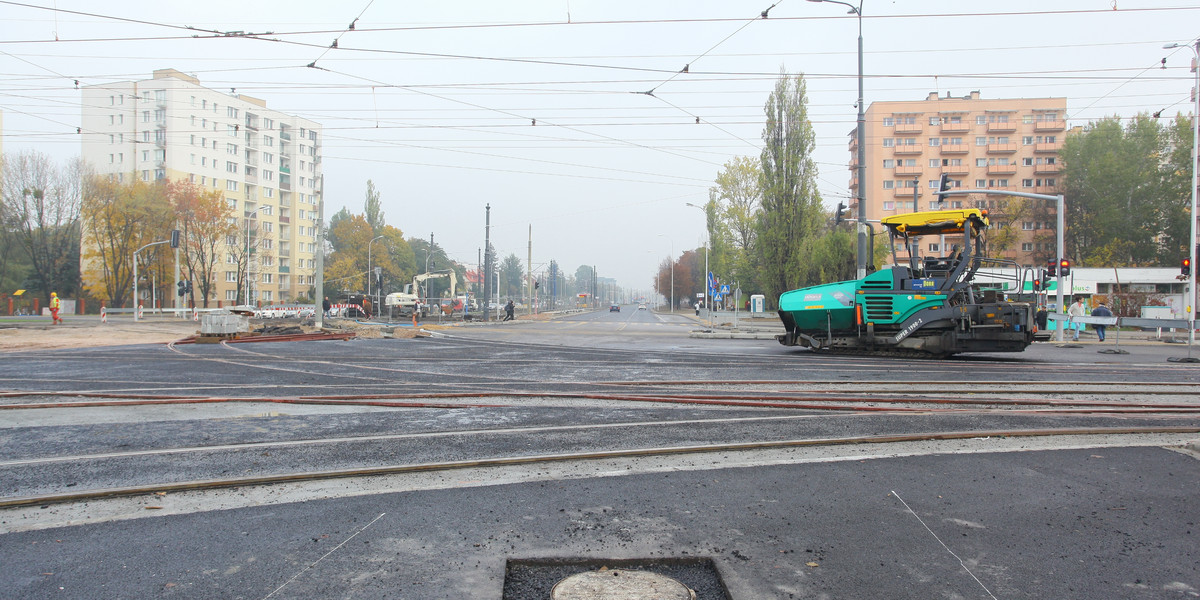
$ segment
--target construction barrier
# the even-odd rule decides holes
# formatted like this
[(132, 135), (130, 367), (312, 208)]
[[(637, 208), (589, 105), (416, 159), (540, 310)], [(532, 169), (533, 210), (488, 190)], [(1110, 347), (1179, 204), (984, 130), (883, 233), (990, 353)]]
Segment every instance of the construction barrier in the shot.
[(101, 317), (101, 323), (107, 323), (107, 314), (106, 309), (102, 304), (100, 313)]

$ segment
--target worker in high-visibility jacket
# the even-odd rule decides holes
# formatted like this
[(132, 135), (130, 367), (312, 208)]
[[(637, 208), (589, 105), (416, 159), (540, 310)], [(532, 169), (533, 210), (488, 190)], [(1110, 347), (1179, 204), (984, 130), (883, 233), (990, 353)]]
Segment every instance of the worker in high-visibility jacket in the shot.
[(64, 321), (59, 317), (59, 313), (61, 306), (61, 302), (56, 293), (51, 292), (50, 309), (53, 321), (52, 322), (56, 325)]

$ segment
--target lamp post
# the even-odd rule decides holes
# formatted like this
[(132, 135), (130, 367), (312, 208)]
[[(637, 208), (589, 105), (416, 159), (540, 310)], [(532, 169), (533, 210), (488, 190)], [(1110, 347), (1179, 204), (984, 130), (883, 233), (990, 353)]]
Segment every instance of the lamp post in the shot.
[(264, 206), (259, 206), (246, 215), (245, 235), (246, 243), (245, 247), (246, 275), (245, 280), (246, 288), (244, 296), (245, 300), (245, 305), (250, 306), (250, 263), (251, 259), (250, 254), (250, 222), (254, 215)]
[[(670, 311), (673, 315), (675, 306), (674, 301), (674, 265), (673, 244), (673, 240), (669, 239), (670, 249), (669, 261), (670, 277), (670, 289), (669, 293), (670, 299)], [(664, 235), (659, 233), (658, 237), (667, 237)]]
[(1194, 263), (1197, 241), (1197, 195), (1200, 184), (1197, 177), (1198, 165), (1200, 158), (1200, 39), (1191, 46), (1175, 43), (1164, 45), (1164, 49), (1187, 47), (1194, 53), (1193, 71), (1196, 75), (1193, 93), (1196, 103), (1192, 118), (1193, 132), (1191, 199), (1190, 228), (1189, 244), (1186, 255), (1191, 259), (1191, 265), (1186, 283), (1185, 309), (1189, 323), (1189, 344), (1194, 344), (1195, 338), (1196, 267)]
[[(368, 244), (368, 283), (367, 298), (371, 295), (371, 281), (374, 276), (372, 265), (371, 245), (375, 241), (381, 239), (386, 236), (380, 235), (371, 239)], [(378, 300), (374, 309), (377, 313), (380, 310), (378, 306)]]
[[(705, 267), (702, 279), (705, 296), (705, 305), (708, 315), (709, 327), (712, 328), (712, 310), (710, 294), (711, 291), (708, 279), (709, 270), (708, 259), (709, 236), (706, 234), (705, 243)], [(684, 203), (688, 206), (705, 211), (706, 223), (706, 233), (708, 233), (708, 213), (707, 208), (690, 203)]]
[(167, 243), (170, 241), (168, 240), (149, 243), (137, 249), (133, 254), (133, 269), (134, 291), (134, 320), (135, 322), (139, 321), (138, 308), (139, 302), (140, 300), (138, 296), (138, 277), (137, 254), (142, 250), (151, 246)]
[(858, 203), (857, 218), (857, 280), (865, 277), (868, 257), (867, 228), (867, 219), (865, 203), (865, 119), (863, 65), (862, 2), (856, 7), (850, 3), (837, 0), (807, 0), (811, 2), (828, 2), (845, 6), (850, 9), (850, 14), (856, 15), (858, 23), (858, 89), (856, 138), (857, 146), (857, 183), (856, 198)]

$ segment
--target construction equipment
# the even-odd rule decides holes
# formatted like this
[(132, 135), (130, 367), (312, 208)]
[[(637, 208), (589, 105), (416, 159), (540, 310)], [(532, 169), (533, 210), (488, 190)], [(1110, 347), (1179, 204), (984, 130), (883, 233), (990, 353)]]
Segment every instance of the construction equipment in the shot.
[[(790, 291), (780, 295), (778, 312), (787, 332), (777, 337), (781, 344), (837, 353), (946, 356), (962, 352), (1021, 352), (1032, 343), (1036, 328), (1033, 307), (1028, 303), (1007, 301), (1001, 289), (972, 283), (981, 268), (989, 268), (989, 279), (1001, 282), (1012, 278), (1018, 291), (1023, 288), (1024, 271), (1013, 261), (984, 258), (985, 233), (989, 225), (985, 211), (975, 209), (915, 212), (884, 218), (881, 223), (888, 230), (894, 263), (859, 280), (838, 282)], [(944, 252), (940, 239), (961, 235), (961, 252), (956, 243), (947, 256), (920, 256), (920, 238), (939, 240), (938, 252)], [(908, 251), (906, 262), (897, 256), (897, 245)]]
[(383, 301), (389, 311), (394, 310), (400, 314), (412, 314), (419, 299), (419, 284), (429, 279), (447, 277), (449, 281), (449, 297), (454, 298), (457, 285), (457, 276), (451, 268), (447, 270), (435, 271), (416, 275), (410, 284), (406, 284), (403, 292), (388, 294)]

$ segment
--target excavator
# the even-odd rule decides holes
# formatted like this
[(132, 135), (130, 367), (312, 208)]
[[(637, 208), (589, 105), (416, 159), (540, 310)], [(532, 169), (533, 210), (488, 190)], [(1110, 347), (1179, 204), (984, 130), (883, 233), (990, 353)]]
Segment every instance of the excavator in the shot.
[(401, 315), (411, 315), (419, 299), (418, 293), (420, 289), (420, 284), (429, 279), (445, 277), (449, 279), (449, 297), (456, 298), (457, 276), (452, 269), (437, 271), (415, 275), (410, 284), (406, 284), (403, 292), (392, 293), (385, 296), (384, 304), (390, 312), (396, 312)]
[[(1036, 326), (1033, 307), (1030, 303), (1008, 301), (997, 283), (986, 285), (974, 282), (981, 268), (988, 269), (988, 279), (998, 283), (1011, 278), (1021, 290), (1025, 271), (1013, 261), (984, 257), (985, 233), (989, 225), (986, 212), (980, 208), (918, 212), (887, 217), (882, 220), (891, 241), (892, 265), (866, 275), (863, 279), (820, 285), (786, 292), (780, 296), (778, 312), (786, 331), (776, 339), (785, 346), (802, 346), (821, 352), (844, 354), (942, 357), (964, 352), (1020, 352), (1033, 342)], [(958, 240), (947, 256), (921, 256), (921, 238), (941, 240)], [(898, 256), (897, 247), (905, 249), (907, 257)]]

